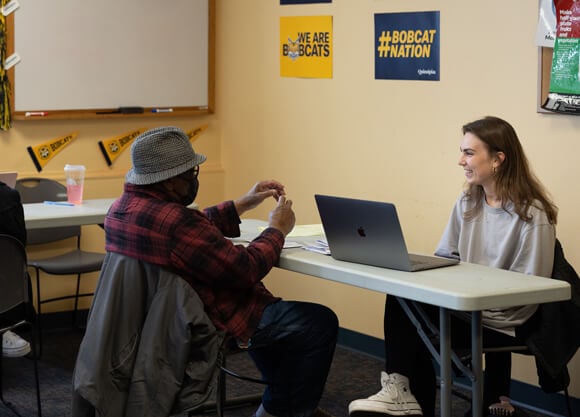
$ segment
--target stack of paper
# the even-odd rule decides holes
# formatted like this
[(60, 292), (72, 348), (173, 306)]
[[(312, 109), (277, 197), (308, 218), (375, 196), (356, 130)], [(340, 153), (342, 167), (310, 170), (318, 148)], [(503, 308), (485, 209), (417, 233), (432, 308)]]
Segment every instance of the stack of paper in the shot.
[(304, 249), (310, 251), (319, 253), (327, 255), (331, 255), (328, 245), (327, 241), (324, 239), (317, 239), (316, 242), (307, 246), (304, 246)]

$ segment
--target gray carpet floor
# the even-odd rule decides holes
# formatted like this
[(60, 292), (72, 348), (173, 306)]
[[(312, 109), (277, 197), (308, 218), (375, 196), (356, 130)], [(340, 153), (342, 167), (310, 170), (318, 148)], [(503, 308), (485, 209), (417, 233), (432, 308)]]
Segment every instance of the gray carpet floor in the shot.
[[(45, 334), (43, 339), (44, 347), (42, 357), (39, 363), (42, 407), (42, 416), (47, 417), (70, 417), (71, 380), (77, 349), (83, 334), (77, 331), (58, 331)], [(358, 398), (363, 398), (378, 391), (380, 387), (379, 378), (383, 365), (381, 360), (338, 346), (320, 406), (335, 417), (348, 417), (348, 402)], [(23, 417), (36, 416), (36, 407), (33, 374), (32, 360), (28, 358), (3, 358), (3, 388), (4, 398), (12, 403)], [(235, 396), (261, 392), (261, 385), (243, 382), (230, 377), (228, 381), (228, 396)], [(255, 372), (252, 362), (244, 353), (229, 359), (228, 366), (246, 373)], [(251, 417), (255, 411), (256, 405), (247, 405), (226, 411), (226, 417)], [(467, 402), (454, 396), (452, 405), (453, 417), (463, 417), (469, 406)], [(14, 415), (0, 403), (0, 417)], [(547, 417), (527, 410), (524, 414), (529, 417)], [(208, 413), (202, 416), (215, 416), (215, 413)]]

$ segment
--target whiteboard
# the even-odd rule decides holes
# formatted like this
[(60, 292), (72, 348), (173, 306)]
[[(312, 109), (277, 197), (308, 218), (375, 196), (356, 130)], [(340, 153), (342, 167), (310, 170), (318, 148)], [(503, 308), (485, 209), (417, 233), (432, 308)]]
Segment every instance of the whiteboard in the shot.
[(14, 50), (22, 60), (15, 66), (14, 95), (14, 111), (103, 109), (133, 106), (160, 108), (187, 106), (207, 108), (209, 101), (209, 2), (214, 0), (104, 0), (96, 1), (74, 0), (20, 0), (20, 8), (14, 13)]

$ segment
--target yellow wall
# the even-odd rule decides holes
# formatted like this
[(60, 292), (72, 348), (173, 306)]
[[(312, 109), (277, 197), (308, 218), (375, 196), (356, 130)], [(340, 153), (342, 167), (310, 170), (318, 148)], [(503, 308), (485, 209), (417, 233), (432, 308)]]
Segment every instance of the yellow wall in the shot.
[[(538, 51), (534, 44), (538, 11), (537, 2), (526, 0), (455, 1), (399, 0), (384, 1), (336, 0), (326, 5), (280, 6), (278, 1), (249, 0), (237, 1), (218, 1), (217, 116), (221, 130), (226, 195), (238, 194), (257, 178), (273, 177), (283, 181), (294, 204), (299, 223), (319, 222), (313, 197), (316, 192), (390, 201), (397, 204), (409, 248), (414, 251), (432, 253), (447, 221), (452, 204), (461, 191), (464, 180), (463, 171), (457, 166), (461, 124), (489, 114), (504, 118), (514, 125), (536, 173), (551, 192), (560, 209), (558, 235), (571, 262), (580, 268), (580, 221), (576, 215), (580, 194), (573, 184), (580, 176), (577, 154), (580, 150), (580, 117), (537, 113)], [(441, 82), (374, 80), (373, 13), (441, 10)], [(334, 71), (332, 80), (283, 78), (279, 77), (279, 17), (286, 15), (332, 15), (334, 30)], [(338, 313), (342, 327), (382, 338), (384, 296), (369, 292), (281, 271), (274, 271), (267, 281), (269, 288), (286, 297), (319, 301), (330, 306)], [(513, 377), (535, 384), (537, 380), (532, 359), (515, 355), (517, 363)], [(570, 375), (580, 375), (580, 354), (570, 365)], [(570, 388), (576, 397), (580, 395), (580, 380), (576, 377)]]
[[(0, 171), (18, 170), (19, 178), (41, 176), (64, 182), (64, 173), (63, 169), (65, 164), (84, 164), (87, 168), (84, 198), (117, 197), (122, 191), (124, 176), (130, 166), (130, 150), (124, 151), (111, 167), (108, 167), (98, 147), (98, 141), (114, 137), (141, 128), (149, 128), (167, 124), (175, 125), (187, 130), (209, 123), (209, 127), (194, 143), (194, 149), (207, 155), (208, 159), (200, 173), (202, 183), (198, 199), (199, 205), (208, 205), (223, 200), (223, 169), (221, 161), (221, 145), (212, 116), (204, 116), (193, 118), (178, 118), (172, 117), (136, 119), (54, 121), (46, 120), (14, 121), (12, 129), (6, 132), (0, 132)], [(75, 131), (79, 132), (78, 137), (46, 164), (42, 172), (38, 173), (25, 147), (49, 141)], [(59, 277), (52, 276), (41, 280), (41, 298), (45, 299), (67, 294), (74, 293), (76, 282), (72, 277)], [(104, 252), (104, 231), (97, 226), (88, 226), (83, 228), (82, 249)], [(63, 250), (67, 245), (62, 245), (56, 250), (50, 245), (29, 248), (28, 253), (29, 258), (48, 256)], [(43, 312), (67, 310), (72, 309), (73, 304), (72, 299), (43, 305)], [(81, 292), (93, 292), (98, 274), (86, 274), (83, 279)], [(79, 305), (83, 308), (89, 308), (91, 298), (84, 298)]]
[[(138, 128), (172, 124), (188, 129), (208, 122), (211, 126), (195, 143), (195, 149), (210, 156), (201, 171), (200, 206), (242, 194), (258, 179), (275, 178), (285, 183), (300, 223), (319, 222), (312, 195), (316, 192), (396, 202), (410, 250), (431, 254), (447, 221), (452, 204), (462, 189), (464, 176), (457, 163), (461, 124), (491, 113), (507, 120), (515, 126), (533, 167), (560, 207), (558, 234), (570, 261), (580, 269), (580, 222), (575, 215), (580, 196), (573, 184), (580, 174), (576, 156), (580, 150), (580, 117), (537, 113), (538, 49), (533, 45), (538, 13), (536, 2), (525, 0), (454, 1), (448, 2), (389, 0), (334, 0), (332, 4), (281, 7), (278, 1), (249, 0), (239, 1), (217, 0), (216, 114), (186, 119), (177, 118), (86, 121), (18, 121), (10, 131), (0, 133), (0, 170), (18, 169), (22, 176), (37, 173), (24, 148), (79, 129), (81, 136), (51, 161), (41, 175), (62, 180), (64, 163), (84, 163), (88, 169), (87, 197), (110, 197), (120, 194), (123, 176), (130, 164), (128, 150), (108, 169), (97, 147), (97, 141)], [(441, 82), (374, 80), (373, 13), (422, 10), (441, 10)], [(279, 17), (285, 15), (332, 15), (334, 24), (334, 77), (329, 80), (279, 78)], [(384, 296), (371, 292), (275, 269), (267, 279), (269, 288), (283, 297), (318, 301), (334, 308), (343, 327), (381, 338)], [(534, 384), (537, 380), (532, 359), (516, 355), (514, 378)], [(86, 247), (102, 250), (102, 231), (95, 226), (87, 227)], [(265, 219), (272, 202), (248, 215)], [(572, 376), (580, 372), (580, 358), (577, 354), (569, 366)], [(580, 397), (580, 381), (575, 377), (570, 388), (571, 395)], [(58, 281), (49, 290), (57, 291), (62, 284)]]

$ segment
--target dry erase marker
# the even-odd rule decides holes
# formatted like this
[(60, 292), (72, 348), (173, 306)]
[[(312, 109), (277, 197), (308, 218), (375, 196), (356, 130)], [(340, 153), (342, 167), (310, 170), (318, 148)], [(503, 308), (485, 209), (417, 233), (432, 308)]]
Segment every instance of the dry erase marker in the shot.
[(35, 116), (47, 116), (48, 114), (48, 112), (40, 111), (38, 112), (26, 112), (25, 115), (26, 117)]
[(74, 204), (69, 202), (63, 201), (44, 201), (44, 204), (49, 205), (68, 206), (74, 206)]
[(158, 108), (150, 110), (154, 113), (164, 113), (173, 112), (173, 109), (171, 108)]

